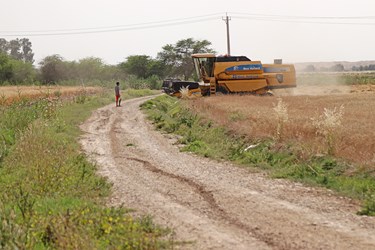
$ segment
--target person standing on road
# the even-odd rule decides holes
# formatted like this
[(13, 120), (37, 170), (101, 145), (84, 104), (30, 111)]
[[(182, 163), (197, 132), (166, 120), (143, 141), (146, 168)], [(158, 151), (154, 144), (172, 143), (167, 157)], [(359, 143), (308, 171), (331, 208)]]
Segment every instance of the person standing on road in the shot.
[(121, 98), (120, 91), (119, 82), (116, 82), (115, 90), (115, 94), (116, 106), (117, 107), (121, 106)]

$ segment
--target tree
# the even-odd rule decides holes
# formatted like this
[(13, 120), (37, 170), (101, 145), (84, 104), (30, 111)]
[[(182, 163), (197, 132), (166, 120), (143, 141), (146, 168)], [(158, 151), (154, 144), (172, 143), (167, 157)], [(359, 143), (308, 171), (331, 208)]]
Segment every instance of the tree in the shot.
[(120, 64), (120, 67), (124, 69), (128, 74), (132, 74), (139, 78), (147, 78), (149, 75), (149, 67), (152, 61), (150, 57), (145, 55), (134, 55), (132, 56), (128, 56), (126, 61)]
[(94, 57), (88, 57), (82, 59), (78, 61), (77, 68), (77, 74), (80, 80), (83, 81), (98, 79), (98, 80), (102, 78), (102, 73), (104, 68), (104, 64), (102, 60), (102, 59)]
[(167, 68), (165, 64), (161, 61), (154, 59), (156, 60), (151, 60), (149, 63), (149, 67), (148, 74), (151, 78), (151, 76), (156, 76), (162, 79), (163, 78), (166, 76), (166, 68)]
[(32, 51), (32, 45), (28, 38), (17, 39), (9, 41), (9, 42), (2, 38), (0, 38), (0, 51), (9, 55), (14, 59), (18, 60), (22, 60), (24, 62), (34, 63), (34, 54)]
[(11, 78), (11, 82), (16, 83), (26, 83), (33, 82), (36, 78), (36, 71), (32, 63), (28, 62), (24, 62), (19, 60), (11, 59), (10, 62), (12, 64), (13, 70), (13, 77)]
[(315, 66), (313, 65), (310, 65), (306, 66), (307, 67), (303, 70), (306, 72), (315, 72), (316, 70)]
[(14, 74), (12, 65), (9, 57), (5, 54), (0, 52), (0, 83), (11, 80)]
[(50, 84), (51, 83), (55, 83), (61, 80), (64, 80), (66, 72), (64, 68), (63, 62), (63, 58), (60, 55), (56, 54), (54, 55), (48, 56), (43, 59), (39, 64), (40, 64), (41, 77), (43, 82), (46, 83)]
[(165, 64), (169, 71), (169, 75), (177, 77), (182, 76), (186, 80), (193, 76), (192, 75), (194, 71), (194, 64), (193, 66), (191, 55), (197, 53), (215, 53), (214, 49), (208, 48), (212, 43), (206, 40), (196, 41), (192, 38), (187, 38), (189, 39), (180, 40), (174, 45), (168, 44), (163, 47), (163, 51), (159, 52), (157, 58)]
[(8, 43), (4, 38), (0, 38), (0, 53), (8, 54), (9, 47)]
[(34, 54), (31, 49), (32, 45), (28, 38), (23, 38), (19, 40), (19, 41), (21, 48), (21, 59), (25, 62), (34, 63), (34, 58), (33, 60)]
[(20, 41), (19, 39), (14, 39), (16, 40), (11, 40), (9, 43), (10, 56), (14, 59), (18, 60), (22, 60), (22, 54), (20, 50), (21, 50), (21, 46)]
[(345, 71), (344, 66), (341, 64), (337, 64), (331, 67), (331, 69), (332, 71), (337, 72), (341, 72)]

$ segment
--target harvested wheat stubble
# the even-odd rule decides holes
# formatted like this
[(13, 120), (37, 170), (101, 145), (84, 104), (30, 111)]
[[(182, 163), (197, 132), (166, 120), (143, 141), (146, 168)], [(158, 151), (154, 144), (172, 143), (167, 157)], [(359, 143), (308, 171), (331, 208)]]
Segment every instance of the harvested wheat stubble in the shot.
[[(345, 92), (345, 94), (323, 95), (300, 95), (264, 97), (250, 96), (241, 96), (233, 95), (202, 98), (189, 102), (188, 105), (196, 112), (202, 116), (228, 128), (233, 131), (237, 131), (251, 138), (256, 139), (274, 138), (276, 134), (278, 121), (278, 117), (274, 109), (280, 97), (287, 107), (288, 120), (283, 125), (283, 132), (282, 137), (285, 142), (301, 143), (310, 145), (312, 151), (316, 153), (324, 153), (327, 149), (324, 144), (325, 138), (318, 134), (317, 129), (312, 122), (324, 114), (325, 110), (338, 110), (342, 107), (342, 116), (341, 125), (334, 131), (337, 135), (335, 149), (335, 155), (354, 162), (374, 166), (375, 164), (375, 130), (372, 128), (375, 123), (375, 92), (367, 91), (357, 91), (363, 87), (355, 87), (353, 92)], [(233, 114), (236, 114), (235, 120)]]

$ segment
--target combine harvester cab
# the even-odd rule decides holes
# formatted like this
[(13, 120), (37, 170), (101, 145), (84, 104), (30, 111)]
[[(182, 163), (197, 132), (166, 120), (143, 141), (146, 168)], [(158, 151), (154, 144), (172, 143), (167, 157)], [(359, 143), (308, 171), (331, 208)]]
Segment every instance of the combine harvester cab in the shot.
[(226, 56), (218, 57), (213, 54), (194, 54), (192, 55), (196, 72), (200, 80), (200, 86), (202, 95), (214, 95), (218, 92), (225, 93), (247, 93), (264, 95), (265, 94), (270, 93), (270, 90), (278, 88), (287, 88), (296, 87), (296, 77), (294, 65), (290, 64), (282, 64), (281, 60), (275, 60), (275, 64), (263, 64), (259, 61), (252, 61), (244, 56)]

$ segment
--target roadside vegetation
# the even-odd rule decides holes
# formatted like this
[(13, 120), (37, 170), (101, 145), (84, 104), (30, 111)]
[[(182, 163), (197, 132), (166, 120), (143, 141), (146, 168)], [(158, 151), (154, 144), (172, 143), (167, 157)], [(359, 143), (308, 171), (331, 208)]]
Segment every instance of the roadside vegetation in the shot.
[[(77, 140), (80, 133), (78, 125), (88, 117), (91, 111), (113, 101), (112, 93), (101, 92), (94, 96), (87, 94), (78, 95), (68, 99), (62, 99), (59, 94), (46, 92), (45, 95), (32, 99), (26, 97), (5, 106), (0, 104), (0, 249), (163, 249), (171, 247), (170, 231), (154, 224), (151, 217), (135, 217), (130, 210), (124, 207), (111, 208), (104, 204), (111, 191), (111, 186), (106, 179), (96, 174), (96, 166), (89, 162), (81, 152)], [(152, 90), (129, 90), (124, 92), (123, 99), (152, 94)]]
[(340, 194), (360, 200), (363, 205), (359, 214), (368, 215), (375, 215), (375, 191), (374, 146), (375, 136), (374, 131), (370, 127), (375, 121), (371, 114), (374, 103), (373, 96), (367, 95), (348, 97), (338, 96), (321, 97), (293, 96), (280, 98), (272, 97), (238, 96), (222, 96), (196, 99), (187, 101), (166, 96), (162, 96), (147, 102), (142, 106), (157, 128), (169, 133), (173, 133), (179, 136), (179, 142), (184, 145), (181, 150), (193, 152), (202, 156), (216, 159), (233, 161), (244, 166), (263, 170), (276, 178), (285, 178), (313, 185), (322, 186), (333, 190)]

